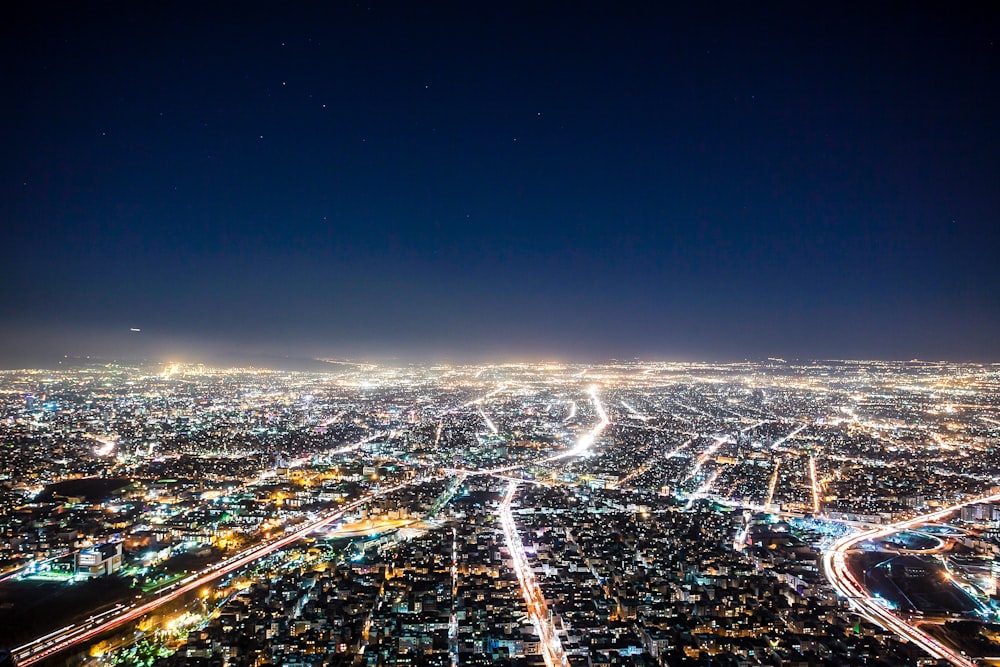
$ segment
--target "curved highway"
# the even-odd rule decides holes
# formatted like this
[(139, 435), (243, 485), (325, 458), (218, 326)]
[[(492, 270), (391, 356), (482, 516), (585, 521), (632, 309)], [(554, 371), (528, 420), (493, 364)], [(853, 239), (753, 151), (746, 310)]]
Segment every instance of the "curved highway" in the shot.
[(823, 565), (826, 576), (837, 592), (848, 599), (851, 605), (865, 618), (896, 633), (901, 638), (912, 642), (920, 647), (934, 658), (945, 660), (957, 667), (977, 667), (977, 663), (943, 644), (928, 634), (894, 614), (878, 603), (851, 573), (846, 563), (846, 554), (864, 541), (888, 537), (895, 533), (911, 529), (918, 525), (939, 520), (968, 504), (1000, 501), (1000, 494), (973, 499), (954, 506), (883, 527), (865, 531), (838, 540), (823, 554)]

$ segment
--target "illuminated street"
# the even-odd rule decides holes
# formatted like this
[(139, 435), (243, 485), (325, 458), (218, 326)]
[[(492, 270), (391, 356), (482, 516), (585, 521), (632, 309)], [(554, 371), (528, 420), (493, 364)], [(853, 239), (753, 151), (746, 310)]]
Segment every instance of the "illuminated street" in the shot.
[[(213, 581), (252, 562), (289, 545), (340, 518), (345, 512), (368, 501), (370, 496), (359, 499), (332, 514), (315, 521), (291, 534), (268, 543), (254, 547), (214, 565), (202, 572), (193, 574), (171, 586), (151, 601), (135, 604), (93, 617), (85, 624), (78, 626), (68, 626), (57, 632), (44, 636), (15, 649), (15, 654), (19, 665), (30, 665), (144, 616), (164, 604)], [(398, 486), (391, 489), (383, 489), (379, 493), (387, 493), (402, 487)]]
[(721, 2), (389, 2), (13, 2), (4, 13), (0, 277), (0, 667), (1000, 667), (1000, 0), (950, 3)]
[(515, 482), (510, 482), (500, 507), (499, 520), (505, 536), (506, 542), (531, 619), (542, 641), (543, 651), (547, 667), (554, 667), (568, 664), (560, 642), (551, 623), (543, 594), (535, 580), (531, 567), (527, 560), (511, 511), (511, 506), (519, 485)]
[(1000, 495), (994, 495), (950, 507), (881, 528), (861, 532), (841, 539), (824, 554), (823, 564), (826, 575), (839, 594), (849, 600), (850, 604), (872, 621), (896, 633), (901, 637), (917, 644), (934, 657), (946, 660), (957, 667), (976, 667), (975, 662), (945, 646), (912, 624), (885, 609), (856, 579), (850, 572), (846, 564), (846, 559), (849, 552), (865, 541), (887, 537), (923, 524), (937, 521), (952, 514), (963, 506), (976, 502), (1000, 502)]
[[(914, 649), (969, 667), (990, 649), (966, 631), (999, 619), (992, 541), (999, 517), (991, 400), (969, 401), (970, 391), (1000, 401), (1000, 382), (993, 367), (886, 364), (805, 366), (647, 364), (594, 366), (513, 364), (460, 367), (353, 367), (335, 375), (218, 370), (174, 364), (167, 373), (142, 368), (6, 376), (12, 435), (29, 444), (10, 460), (15, 476), (4, 512), (9, 537), (0, 602), (46, 591), (21, 617), (6, 617), (22, 665), (86, 655), (108, 667), (143, 654), (167, 667), (190, 656), (245, 650), (245, 662), (298, 660), (325, 633), (342, 633), (335, 652), (384, 660), (417, 650), (453, 666), (537, 659), (553, 667), (612, 656), (673, 662), (701, 654), (798, 656), (803, 642), (819, 643), (846, 666), (872, 642), (902, 665)], [(850, 574), (852, 561), (867, 554), (892, 601), (876, 596)], [(907, 602), (903, 588), (920, 573), (952, 577)], [(959, 524), (905, 532), (924, 521), (961, 515)], [(41, 434), (59, 434), (67, 444), (54, 460)], [(696, 631), (670, 620), (673, 616), (714, 619)], [(117, 444), (109, 455), (94, 449), (95, 435)], [(106, 593), (90, 602), (82, 587)], [(58, 396), (56, 404), (23, 397)], [(44, 530), (25, 531), (27, 519)]]

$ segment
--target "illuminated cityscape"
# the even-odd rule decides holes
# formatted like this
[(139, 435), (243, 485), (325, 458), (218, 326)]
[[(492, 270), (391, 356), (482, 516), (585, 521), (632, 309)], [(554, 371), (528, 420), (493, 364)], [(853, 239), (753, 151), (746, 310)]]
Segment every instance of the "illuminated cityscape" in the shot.
[(866, 665), (997, 665), (1000, 652), (1000, 365), (770, 360), (733, 364), (661, 363), (345, 366), (323, 373), (211, 368), (197, 365), (92, 365), (53, 371), (5, 371), (1, 376), (4, 466), (0, 500), (0, 617), (18, 665)]
[(103, 2), (13, 2), (0, 22), (0, 230), (0, 667), (1000, 667), (1000, 3), (664, 2), (373, 0), (346, 2)]

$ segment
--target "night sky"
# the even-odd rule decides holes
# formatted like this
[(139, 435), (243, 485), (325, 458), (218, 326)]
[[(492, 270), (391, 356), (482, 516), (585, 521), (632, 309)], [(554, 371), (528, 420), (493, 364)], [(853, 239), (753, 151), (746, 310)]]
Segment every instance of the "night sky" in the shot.
[(737, 359), (766, 357), (1000, 360), (1000, 3), (846, 3), (699, 2), (674, 10), (661, 3), (326, 3), (314, 5), (136, 2), (123, 4), (23, 3), (2, 21), (3, 81), (0, 177), (0, 361), (8, 366), (86, 354), (111, 358), (342, 357), (384, 359)]

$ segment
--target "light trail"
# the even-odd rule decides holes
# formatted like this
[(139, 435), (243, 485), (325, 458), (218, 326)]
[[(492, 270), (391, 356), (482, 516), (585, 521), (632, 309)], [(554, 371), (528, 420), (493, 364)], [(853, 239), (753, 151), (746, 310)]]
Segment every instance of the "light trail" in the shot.
[(346, 414), (346, 410), (340, 410), (337, 414), (322, 421), (320, 424), (321, 427), (327, 427), (334, 424), (339, 422), (342, 417)]
[(483, 419), (486, 425), (489, 429), (494, 435), (498, 435), (498, 429), (489, 417), (485, 413), (481, 408), (478, 412)]
[(740, 429), (740, 433), (747, 433), (758, 428), (763, 425), (773, 422), (775, 420), (769, 419), (761, 419), (753, 424)]
[[(359, 441), (336, 449), (329, 449), (309, 455), (303, 456), (293, 459), (287, 463), (287, 467), (292, 469), (301, 467), (318, 458), (339, 455), (354, 451), (366, 444), (381, 437), (391, 438), (397, 433), (391, 430), (388, 434), (384, 433), (374, 433)], [(263, 470), (256, 478), (241, 485), (242, 489), (262, 482), (267, 479), (275, 477), (276, 473), (272, 470)]]
[(252, 547), (190, 575), (166, 588), (159, 596), (144, 603), (134, 603), (130, 606), (117, 609), (117, 613), (108, 618), (92, 617), (81, 624), (74, 624), (14, 649), (13, 653), (20, 667), (31, 665), (138, 619), (166, 603), (296, 542), (312, 532), (333, 522), (349, 511), (380, 495), (396, 491), (415, 482), (407, 482), (372, 492), (278, 539)]
[(564, 419), (564, 423), (571, 421), (574, 419), (577, 413), (577, 405), (575, 401), (571, 400), (570, 403), (570, 412), (568, 416)]
[[(587, 451), (593, 444), (598, 436), (610, 423), (606, 412), (597, 394), (597, 386), (591, 386), (589, 392), (600, 420), (592, 429), (578, 439), (576, 445), (568, 450), (532, 461), (519, 463), (488, 469), (471, 470), (462, 468), (441, 468), (446, 472), (474, 476), (497, 475), (522, 469), (532, 465), (539, 465), (578, 455)], [(687, 441), (668, 456), (669, 458), (692, 442)]]
[(610, 423), (608, 416), (597, 394), (597, 389), (596, 385), (592, 385), (588, 391), (600, 420), (590, 431), (581, 436), (574, 447), (564, 452), (552, 456), (542, 460), (542, 462), (552, 461), (575, 456), (582, 454), (589, 450), (598, 436)]
[(665, 459), (669, 459), (677, 457), (680, 453), (682, 451), (688, 447), (694, 442), (694, 438), (690, 438), (664, 456)]
[(780, 447), (783, 443), (792, 438), (800, 432), (806, 428), (806, 425), (801, 425), (796, 428), (786, 435), (774, 441), (771, 446), (771, 449), (776, 449)]
[(681, 481), (682, 483), (695, 477), (708, 459), (720, 448), (722, 444), (728, 442), (727, 436), (715, 436), (715, 441), (700, 454), (696, 460), (694, 466), (685, 476)]
[(705, 411), (690, 405), (686, 404), (682, 402), (676, 398), (670, 397), (669, 400), (674, 403), (674, 404), (694, 413), (699, 414), (710, 419), (714, 419), (716, 415), (713, 415)]
[(773, 499), (777, 485), (779, 472), (783, 459), (779, 457), (775, 460), (775, 465), (769, 485), (767, 496), (764, 505), (765, 509), (772, 507)]
[(692, 494), (688, 498), (688, 502), (685, 509), (690, 509), (696, 500), (707, 496), (718, 477), (722, 469), (716, 469), (702, 485)]
[[(479, 398), (469, 401), (459, 407), (464, 408), (482, 404), (494, 396), (503, 392), (506, 388), (505, 383), (500, 383), (497, 389)], [(449, 410), (446, 412), (452, 412), (455, 410)]]
[(335, 450), (326, 452), (327, 455), (333, 455), (347, 453), (353, 451), (366, 444), (384, 435), (383, 433), (375, 433), (355, 443), (350, 444)]
[(648, 471), (651, 467), (652, 463), (641, 466), (623, 478), (613, 485), (616, 488), (624, 486), (629, 483), (634, 479)]
[(543, 594), (528, 564), (522, 543), (516, 529), (511, 510), (511, 504), (518, 488), (518, 481), (511, 481), (500, 505), (499, 519), (511, 557), (513, 568), (518, 579), (527, 608), (529, 616), (542, 643), (542, 654), (547, 667), (568, 667), (568, 662), (557, 634), (549, 619)]
[(811, 456), (809, 458), (809, 471), (811, 483), (811, 489), (813, 504), (813, 511), (817, 516), (820, 512), (820, 497), (819, 488), (816, 475), (815, 457)]
[(934, 658), (944, 660), (958, 667), (977, 667), (976, 663), (943, 644), (915, 626), (908, 623), (879, 604), (851, 573), (846, 563), (846, 554), (862, 542), (872, 539), (887, 537), (897, 532), (908, 530), (918, 525), (937, 521), (970, 504), (1000, 502), (1000, 493), (992, 496), (971, 499), (947, 508), (900, 522), (869, 530), (842, 538), (833, 544), (823, 555), (824, 572), (834, 589), (848, 600), (849, 604), (863, 616), (874, 623), (894, 632), (902, 638), (913, 642)]
[(457, 640), (459, 627), (456, 605), (458, 586), (457, 549), (457, 531), (453, 526), (452, 531), (452, 543), (451, 547), (452, 551), (451, 576), (451, 610), (449, 622), (449, 650), (452, 667), (458, 667), (459, 661), (459, 649)]
[(745, 513), (744, 525), (737, 533), (736, 537), (734, 538), (733, 549), (738, 552), (742, 552), (744, 550), (751, 526), (751, 520), (752, 514), (748, 513)]
[(635, 408), (623, 400), (619, 403), (629, 412), (631, 416), (642, 421), (646, 421), (650, 418), (643, 414), (638, 412)]

